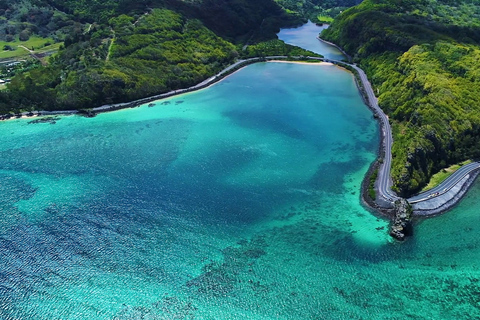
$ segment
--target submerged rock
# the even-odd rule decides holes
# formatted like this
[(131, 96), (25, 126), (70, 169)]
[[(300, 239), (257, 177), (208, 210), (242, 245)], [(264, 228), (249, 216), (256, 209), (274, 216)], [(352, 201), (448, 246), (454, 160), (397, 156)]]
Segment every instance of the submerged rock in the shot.
[(405, 240), (406, 236), (411, 236), (413, 232), (411, 221), (412, 215), (412, 208), (406, 199), (400, 199), (395, 201), (394, 208), (394, 218), (392, 223), (390, 227), (390, 235), (394, 238), (401, 241)]
[(28, 124), (48, 123), (52, 124), (56, 124), (56, 120), (57, 121), (61, 118), (57, 117), (44, 117), (42, 118), (36, 119), (28, 122)]

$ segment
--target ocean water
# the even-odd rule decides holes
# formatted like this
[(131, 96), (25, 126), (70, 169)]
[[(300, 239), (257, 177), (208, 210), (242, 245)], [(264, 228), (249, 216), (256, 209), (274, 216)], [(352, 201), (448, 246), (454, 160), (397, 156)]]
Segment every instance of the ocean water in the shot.
[(153, 107), (144, 106), (100, 115), (90, 119), (74, 116), (60, 117), (48, 123), (29, 123), (31, 119), (0, 122), (0, 209), (0, 319), (406, 319), (470, 319), (479, 317), (479, 219), (478, 214), (480, 187), (477, 183), (458, 207), (443, 216), (419, 222), (413, 238), (399, 245), (387, 236), (388, 222), (366, 210), (360, 203), (360, 183), (378, 148), (378, 127), (358, 93), (351, 74), (335, 66), (280, 63), (260, 63), (246, 67), (208, 89), (155, 102)]
[(319, 54), (322, 54), (325, 58), (335, 60), (346, 60), (346, 58), (342, 52), (336, 48), (317, 39), (318, 35), (325, 29), (328, 28), (328, 25), (318, 26), (309, 20), (308, 23), (296, 28), (289, 28), (281, 29), (277, 36), (281, 40), (288, 44), (295, 45)]

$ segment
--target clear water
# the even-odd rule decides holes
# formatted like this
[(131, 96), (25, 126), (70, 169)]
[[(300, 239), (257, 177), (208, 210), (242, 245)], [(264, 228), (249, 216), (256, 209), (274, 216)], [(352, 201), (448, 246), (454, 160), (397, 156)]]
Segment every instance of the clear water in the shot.
[(419, 223), (415, 237), (403, 244), (391, 243), (386, 233), (387, 223), (360, 206), (359, 189), (361, 181), (378, 148), (378, 130), (371, 114), (360, 99), (351, 75), (335, 66), (274, 63), (250, 65), (209, 89), (157, 102), (151, 109), (146, 106), (100, 115), (95, 118), (61, 117), (54, 123), (29, 124), (27, 119), (0, 123), (0, 191), (0, 319), (406, 319), (470, 319), (480, 317), (479, 306), (479, 203), (480, 185), (476, 185), (459, 207), (442, 216)]
[(291, 28), (281, 29), (277, 36), (281, 40), (288, 44), (295, 45), (306, 49), (316, 53), (321, 54), (326, 58), (334, 60), (345, 60), (346, 58), (341, 51), (336, 48), (317, 39), (320, 32), (328, 27), (328, 25), (318, 26), (310, 21), (309, 22), (297, 28)]

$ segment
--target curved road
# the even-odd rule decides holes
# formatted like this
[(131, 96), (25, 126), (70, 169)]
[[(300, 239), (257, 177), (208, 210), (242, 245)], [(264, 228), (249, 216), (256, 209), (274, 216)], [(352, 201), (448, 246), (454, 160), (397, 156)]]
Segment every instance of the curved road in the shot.
[(368, 98), (370, 106), (381, 121), (382, 136), (382, 140), (384, 151), (383, 163), (381, 164), (378, 172), (377, 185), (380, 197), (386, 201), (391, 203), (400, 198), (391, 189), (392, 182), (390, 178), (391, 162), (392, 160), (391, 149), (393, 141), (391, 129), (387, 115), (383, 111), (379, 106), (375, 95), (371, 85), (364, 71), (356, 65), (329, 59), (324, 59), (322, 60), (340, 64), (345, 64), (355, 69), (358, 73)]
[[(391, 203), (400, 198), (391, 189), (391, 181), (390, 176), (392, 156), (391, 149), (393, 141), (391, 129), (387, 115), (383, 111), (379, 106), (373, 90), (364, 71), (356, 65), (328, 59), (321, 59), (324, 61), (329, 61), (335, 63), (348, 65), (357, 71), (366, 93), (371, 107), (382, 123), (382, 141), (385, 153), (383, 162), (380, 166), (378, 174), (378, 190), (380, 197)], [(444, 181), (434, 188), (407, 199), (409, 203), (416, 203), (436, 197), (446, 193), (467, 175), (473, 171), (480, 169), (480, 162), (474, 162), (463, 166)]]
[(480, 162), (472, 162), (472, 163), (465, 165), (460, 168), (439, 185), (425, 192), (412, 197), (408, 199), (409, 203), (417, 203), (423, 201), (442, 195), (446, 193), (467, 175), (473, 171), (480, 168)]
[(381, 129), (382, 128), (384, 155), (383, 163), (380, 166), (378, 176), (378, 189), (380, 196), (390, 202), (400, 199), (391, 189), (392, 182), (391, 184), (390, 174), (392, 157), (391, 150), (393, 141), (391, 129), (387, 115), (383, 111), (379, 106), (372, 88), (364, 71), (355, 65), (349, 65), (352, 67), (358, 72), (369, 100), (371, 108), (373, 109), (382, 123)]

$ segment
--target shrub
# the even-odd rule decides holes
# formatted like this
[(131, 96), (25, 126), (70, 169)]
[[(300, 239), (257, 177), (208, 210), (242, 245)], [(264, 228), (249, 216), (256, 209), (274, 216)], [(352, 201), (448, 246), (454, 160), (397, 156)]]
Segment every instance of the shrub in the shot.
[(20, 32), (19, 36), (19, 40), (21, 41), (25, 41), (29, 40), (30, 36), (30, 32), (27, 30), (22, 30), (24, 31)]

